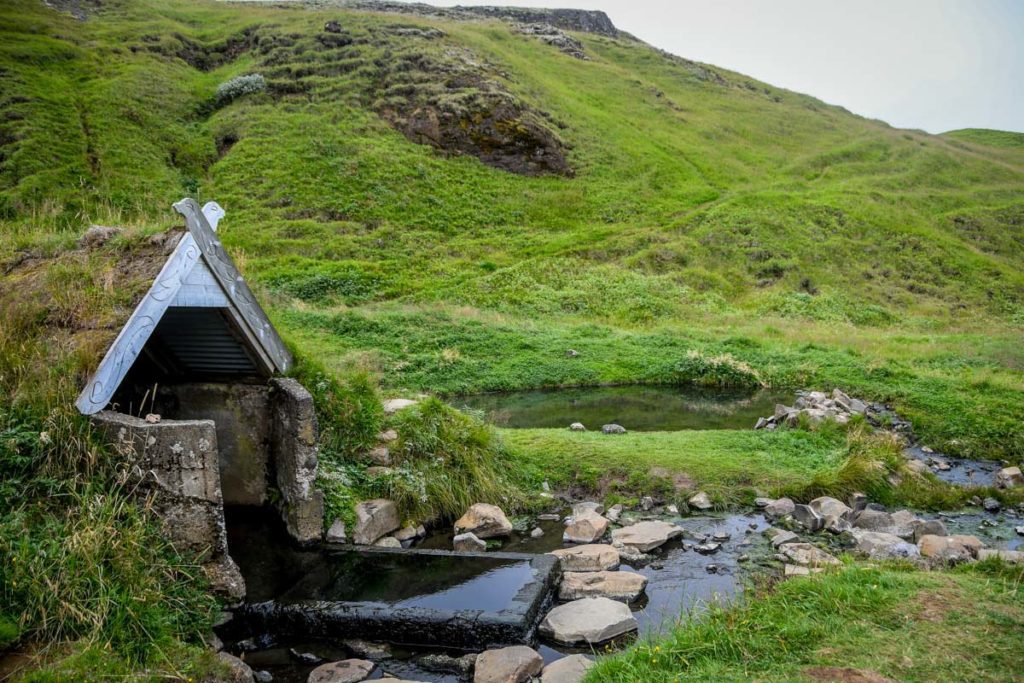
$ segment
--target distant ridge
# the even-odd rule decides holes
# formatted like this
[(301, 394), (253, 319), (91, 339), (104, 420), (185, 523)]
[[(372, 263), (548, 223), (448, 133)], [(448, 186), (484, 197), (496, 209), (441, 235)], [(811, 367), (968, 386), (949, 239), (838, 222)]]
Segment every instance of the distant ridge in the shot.
[(407, 3), (388, 0), (350, 0), (344, 6), (365, 10), (434, 16), (450, 19), (462, 20), (482, 17), (515, 21), (525, 23), (539, 23), (548, 24), (564, 30), (578, 31), (617, 38), (619, 32), (605, 12), (594, 10), (526, 8), (497, 6), (458, 6), (450, 8), (443, 8), (421, 3)]
[(944, 137), (995, 147), (1012, 148), (1024, 148), (1024, 133), (980, 128), (966, 128), (946, 132), (941, 134)]

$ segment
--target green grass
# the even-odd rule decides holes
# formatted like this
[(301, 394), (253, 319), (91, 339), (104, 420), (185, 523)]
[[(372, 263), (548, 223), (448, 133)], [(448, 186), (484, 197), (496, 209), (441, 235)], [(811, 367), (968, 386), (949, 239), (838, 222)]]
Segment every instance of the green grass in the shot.
[[(727, 503), (761, 490), (807, 495), (864, 487), (880, 498), (955, 506), (961, 498), (926, 482), (893, 488), (877, 478), (894, 469), (891, 447), (854, 441), (836, 432), (632, 434), (622, 441), (554, 432), (494, 432), (434, 404), (393, 422), (402, 433), (399, 474), (370, 478), (359, 458), (384, 426), (380, 394), (437, 394), (602, 383), (751, 384), (843, 390), (894, 404), (930, 445), (963, 455), (1024, 459), (1024, 202), (1024, 162), (1017, 133), (959, 130), (942, 136), (899, 130), (739, 74), (666, 56), (632, 39), (579, 35), (590, 59), (577, 61), (498, 22), (458, 22), (355, 12), (335, 7), (231, 5), (207, 0), (109, 0), (82, 23), (35, 0), (10, 0), (0, 11), (0, 389), (5, 397), (0, 485), (0, 523), (16, 537), (0, 548), (3, 618), (17, 623), (18, 638), (73, 641), (36, 680), (76, 679), (114, 642), (109, 673), (129, 676), (178, 658), (186, 668), (205, 603), (185, 559), (158, 550), (145, 511), (126, 504), (71, 402), (144, 288), (161, 255), (148, 238), (180, 223), (169, 204), (188, 194), (226, 207), (220, 235), (301, 362), (296, 374), (316, 396), (329, 515), (345, 517), (360, 496), (393, 495), (410, 519), (453, 516), (473, 496), (517, 506), (545, 480), (628, 497), (660, 485), (650, 467), (689, 474)], [(481, 90), (439, 73), (479, 76), (564, 142), (574, 177), (523, 177), (410, 142), (377, 112), (432, 99), (463, 116)], [(218, 85), (252, 72), (265, 75), (267, 91), (218, 103)], [(75, 243), (90, 223), (123, 226), (126, 233), (101, 250), (79, 251)], [(73, 575), (74, 603), (58, 606), (42, 587), (84, 563), (100, 567)], [(352, 44), (328, 49), (319, 38), (326, 20), (338, 20)], [(392, 24), (436, 26), (446, 35), (434, 40), (396, 36)], [(14, 571), (7, 561), (42, 548), (54, 562)], [(985, 594), (976, 577), (957, 577), (967, 589)], [(444, 461), (446, 478), (432, 478), (435, 457)], [(55, 445), (38, 447), (40, 431)]]
[(712, 606), (705, 614), (685, 618), (664, 637), (642, 643), (627, 652), (600, 661), (586, 681), (804, 681), (841, 679), (815, 677), (814, 667), (846, 667), (877, 673), (899, 681), (1012, 681), (1019, 649), (1023, 645), (1024, 603), (1020, 589), (1020, 572), (985, 567), (956, 573), (907, 571), (892, 567), (851, 564), (819, 576), (786, 581), (735, 606)]

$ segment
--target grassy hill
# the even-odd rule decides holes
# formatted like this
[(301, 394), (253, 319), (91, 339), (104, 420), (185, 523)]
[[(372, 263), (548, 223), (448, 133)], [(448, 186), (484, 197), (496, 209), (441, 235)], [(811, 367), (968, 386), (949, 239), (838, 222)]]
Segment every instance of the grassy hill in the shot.
[[(137, 264), (155, 259), (151, 238), (180, 223), (169, 205), (185, 195), (217, 200), (228, 211), (219, 233), (309, 373), (325, 371), (341, 403), (375, 392), (436, 394), (574, 384), (713, 382), (732, 368), (767, 385), (842, 389), (897, 406), (929, 444), (952, 452), (1019, 461), (1024, 458), (1024, 163), (1019, 134), (968, 129), (935, 136), (896, 128), (726, 70), (669, 55), (601, 24), (558, 30), (450, 11), (421, 14), (371, 11), (374, 5), (321, 2), (279, 6), (180, 0), (53, 0), (7, 0), (0, 9), (0, 380), (0, 494), (59, 502), (40, 523), (21, 509), (0, 520), (24, 544), (0, 547), (0, 555), (35, 557), (35, 547), (79, 530), (128, 525), (136, 543), (163, 557), (150, 529), (115, 497), (96, 510), (86, 504), (115, 477), (69, 410), (73, 397), (147, 282)], [(707, 482), (737, 494), (735, 461), (749, 449), (794, 464), (785, 484), (798, 491), (810, 475), (826, 477), (849, 451), (843, 434), (812, 439), (757, 433), (683, 435), (654, 441), (664, 463), (722, 462)], [(530, 433), (506, 439), (526, 478), (565, 483), (582, 477), (561, 433)], [(424, 458), (439, 449), (471, 455), (491, 448), (492, 436), (455, 419), (430, 438), (435, 409), (420, 426)], [(167, 613), (137, 622), (157, 635), (194, 633), (202, 599), (184, 588)], [(593, 440), (585, 459), (642, 480), (647, 464)], [(324, 451), (349, 455), (380, 422), (372, 415), (346, 436), (338, 424)], [(78, 247), (90, 224), (119, 226), (124, 233), (99, 249)], [(182, 586), (191, 585), (187, 563), (149, 556)], [(39, 431), (82, 437), (74, 449), (39, 444)], [(85, 611), (81, 627), (53, 637), (87, 632), (90, 614), (138, 648), (112, 618)], [(138, 576), (127, 570), (113, 586), (130, 603)], [(393, 485), (360, 480), (374, 495), (402, 496)], [(332, 511), (352, 501), (344, 487), (328, 491)], [(328, 430), (332, 413), (352, 415), (318, 393)], [(129, 551), (112, 544), (95, 549), (113, 562)], [(55, 606), (40, 598), (32, 614), (47, 615)], [(15, 577), (0, 567), (0, 595)], [(0, 635), (16, 618), (0, 609)], [(52, 624), (20, 626), (53, 636)]]

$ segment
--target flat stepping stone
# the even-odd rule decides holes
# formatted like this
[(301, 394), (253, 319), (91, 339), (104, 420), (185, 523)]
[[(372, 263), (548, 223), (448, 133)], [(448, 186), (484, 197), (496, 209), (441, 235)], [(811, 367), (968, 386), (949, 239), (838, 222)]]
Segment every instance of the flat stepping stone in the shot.
[(619, 553), (612, 545), (602, 544), (589, 544), (555, 550), (548, 553), (559, 558), (562, 571), (570, 572), (591, 572), (617, 569), (620, 563)]
[(681, 536), (684, 532), (682, 528), (670, 523), (659, 521), (645, 521), (626, 527), (614, 530), (612, 534), (613, 541), (633, 548), (642, 552), (647, 552), (664, 544), (670, 540)]
[(532, 648), (525, 646), (514, 646), (493, 650), (485, 651), (478, 656), (475, 664), (474, 683), (522, 683), (530, 680), (541, 673), (544, 665), (542, 657)]
[(594, 666), (594, 661), (585, 655), (575, 654), (557, 660), (547, 665), (544, 669), (540, 678), (541, 683), (580, 683), (586, 675), (589, 669)]
[(575, 645), (579, 644), (596, 645), (637, 630), (638, 624), (627, 605), (607, 598), (585, 598), (557, 606), (548, 613), (540, 625), (540, 633), (558, 643), (566, 645)]
[(375, 667), (374, 663), (367, 660), (357, 659), (348, 659), (340, 661), (330, 662), (319, 666), (312, 671), (307, 679), (308, 683), (357, 683), (366, 679), (372, 672)]
[(632, 602), (639, 598), (643, 593), (648, 581), (647, 577), (634, 572), (624, 571), (600, 571), (598, 572), (564, 572), (559, 589), (559, 599), (568, 601), (591, 597), (603, 597), (621, 601)]

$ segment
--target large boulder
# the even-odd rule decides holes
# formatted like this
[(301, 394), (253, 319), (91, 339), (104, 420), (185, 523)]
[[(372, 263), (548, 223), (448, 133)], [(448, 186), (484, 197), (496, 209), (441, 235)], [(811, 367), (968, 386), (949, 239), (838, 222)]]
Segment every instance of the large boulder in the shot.
[(572, 517), (563, 534), (563, 542), (589, 544), (601, 538), (607, 530), (610, 521), (593, 510), (584, 509)]
[(397, 509), (393, 502), (385, 499), (374, 499), (357, 504), (355, 510), (357, 522), (352, 535), (353, 543), (361, 545), (370, 545), (382, 537), (399, 528), (401, 524)]
[(467, 511), (455, 524), (455, 534), (470, 532), (482, 539), (507, 536), (511, 533), (513, 527), (503, 511), (499, 507), (488, 504), (478, 503), (471, 506)]
[(548, 613), (540, 625), (540, 633), (544, 636), (564, 645), (596, 645), (638, 629), (638, 624), (628, 606), (623, 603), (606, 598), (597, 598), (585, 598), (557, 606)]
[(308, 683), (358, 683), (366, 679), (372, 672), (375, 667), (374, 663), (367, 660), (357, 659), (348, 659), (323, 664), (317, 667), (309, 674)]
[(600, 571), (598, 572), (565, 572), (559, 587), (559, 600), (568, 601), (589, 597), (603, 597), (632, 603), (642, 595), (648, 582), (648, 578), (635, 572), (623, 571)]
[(1013, 466), (1004, 468), (998, 471), (995, 478), (995, 485), (1000, 488), (1011, 488), (1024, 486), (1024, 475), (1019, 467)]
[(645, 521), (630, 526), (614, 530), (612, 534), (613, 541), (643, 552), (659, 547), (670, 540), (683, 535), (683, 529), (673, 524), (660, 521)]
[(943, 535), (933, 535), (929, 534), (921, 537), (917, 544), (921, 556), (940, 562), (951, 563), (969, 562), (973, 559), (973, 554), (968, 546), (955, 538)]
[(780, 552), (788, 558), (794, 563), (801, 566), (818, 567), (822, 567), (830, 565), (838, 565), (842, 563), (830, 554), (808, 543), (788, 543), (780, 547)]
[(580, 683), (586, 675), (589, 669), (594, 666), (594, 661), (585, 655), (575, 654), (556, 660), (545, 667), (540, 678), (541, 683)]
[(915, 558), (920, 556), (919, 549), (914, 545), (893, 534), (881, 532), (867, 531), (855, 528), (851, 532), (857, 544), (855, 550), (873, 559), (880, 559)]
[(971, 553), (975, 557), (980, 558), (980, 552), (984, 547), (984, 543), (975, 536), (969, 535), (955, 534), (950, 537), (954, 539), (965, 546)]
[(489, 650), (479, 654), (476, 660), (474, 676), (474, 683), (523, 683), (540, 674), (544, 665), (542, 657), (532, 648), (520, 645), (493, 650)]
[(592, 572), (616, 569), (620, 563), (619, 553), (613, 546), (604, 544), (590, 544), (554, 550), (549, 553), (559, 558), (561, 569), (565, 572)]

